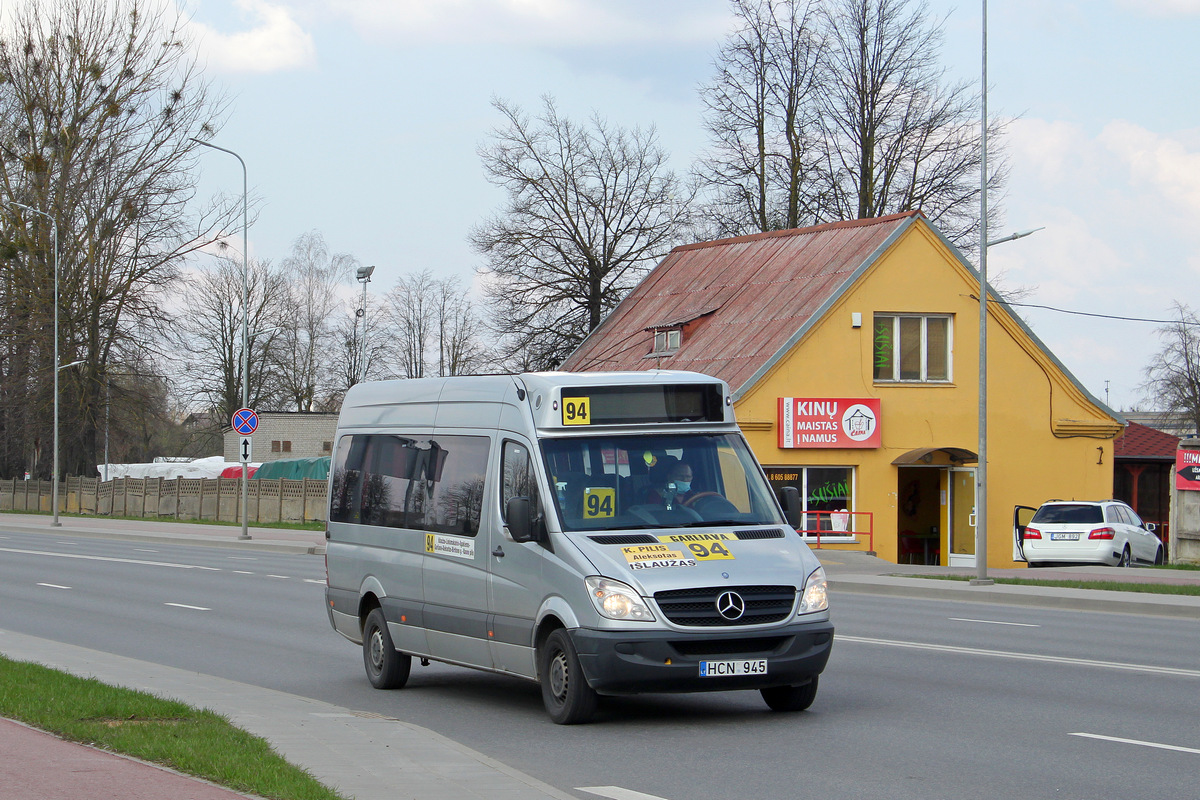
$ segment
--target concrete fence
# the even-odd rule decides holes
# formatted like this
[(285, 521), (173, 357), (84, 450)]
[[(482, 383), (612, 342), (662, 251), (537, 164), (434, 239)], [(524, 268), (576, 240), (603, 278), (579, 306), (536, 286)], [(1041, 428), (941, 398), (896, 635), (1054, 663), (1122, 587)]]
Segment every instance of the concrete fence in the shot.
[[(104, 482), (96, 478), (69, 477), (59, 487), (59, 512), (108, 516), (213, 520), (232, 522), (241, 522), (241, 478), (198, 479), (194, 478), (120, 478)], [(248, 519), (250, 523), (297, 522), (325, 521), (327, 511), (327, 482), (315, 479), (265, 479), (248, 481)], [(52, 481), (0, 480), (0, 511), (38, 511), (50, 513), (53, 493)]]

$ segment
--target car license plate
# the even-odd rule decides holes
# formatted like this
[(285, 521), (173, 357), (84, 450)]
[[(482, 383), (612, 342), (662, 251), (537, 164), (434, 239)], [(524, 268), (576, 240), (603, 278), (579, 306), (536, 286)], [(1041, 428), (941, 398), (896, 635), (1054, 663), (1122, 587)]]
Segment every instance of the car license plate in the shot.
[(1078, 533), (1051, 533), (1051, 540), (1058, 541), (1076, 541), (1080, 538)]
[(766, 675), (768, 670), (768, 663), (766, 659), (755, 659), (753, 660), (702, 661), (699, 664), (699, 677), (737, 676), (744, 675)]

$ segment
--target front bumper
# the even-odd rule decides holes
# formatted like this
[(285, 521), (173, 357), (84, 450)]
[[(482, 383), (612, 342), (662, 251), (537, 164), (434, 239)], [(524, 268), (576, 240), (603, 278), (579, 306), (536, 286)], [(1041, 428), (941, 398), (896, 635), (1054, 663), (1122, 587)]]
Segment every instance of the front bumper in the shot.
[[(579, 628), (570, 632), (589, 686), (600, 694), (633, 694), (647, 692), (685, 692), (757, 689), (779, 686), (803, 685), (823, 671), (831, 650), (834, 627), (827, 621), (794, 624), (779, 628), (753, 631), (685, 633), (664, 630), (611, 632)], [(768, 666), (766, 675), (700, 677), (700, 661), (734, 661), (766, 658)]]

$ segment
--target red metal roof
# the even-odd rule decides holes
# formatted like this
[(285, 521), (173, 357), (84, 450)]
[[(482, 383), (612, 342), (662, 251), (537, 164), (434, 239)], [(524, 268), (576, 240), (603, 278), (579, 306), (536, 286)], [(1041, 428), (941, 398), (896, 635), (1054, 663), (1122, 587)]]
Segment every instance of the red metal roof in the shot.
[[(697, 371), (723, 378), (737, 394), (834, 299), (844, 292), (855, 273), (872, 262), (884, 244), (922, 215), (917, 211), (878, 218), (828, 224), (810, 228), (773, 232), (677, 247), (636, 287), (560, 367), (567, 371), (674, 369)], [(683, 345), (673, 354), (651, 357), (655, 330), (674, 324), (686, 325)]]
[(1141, 459), (1174, 460), (1180, 438), (1135, 422), (1129, 422), (1125, 431), (1114, 440), (1114, 458)]

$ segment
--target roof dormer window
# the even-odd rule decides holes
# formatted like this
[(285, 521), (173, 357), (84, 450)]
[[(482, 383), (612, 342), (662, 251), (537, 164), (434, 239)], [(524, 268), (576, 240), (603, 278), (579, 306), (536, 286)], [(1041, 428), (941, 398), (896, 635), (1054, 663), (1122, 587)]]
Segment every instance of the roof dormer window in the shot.
[(659, 355), (673, 353), (679, 350), (681, 344), (682, 332), (680, 328), (669, 328), (671, 329), (656, 330), (654, 333), (654, 350), (652, 355)]

